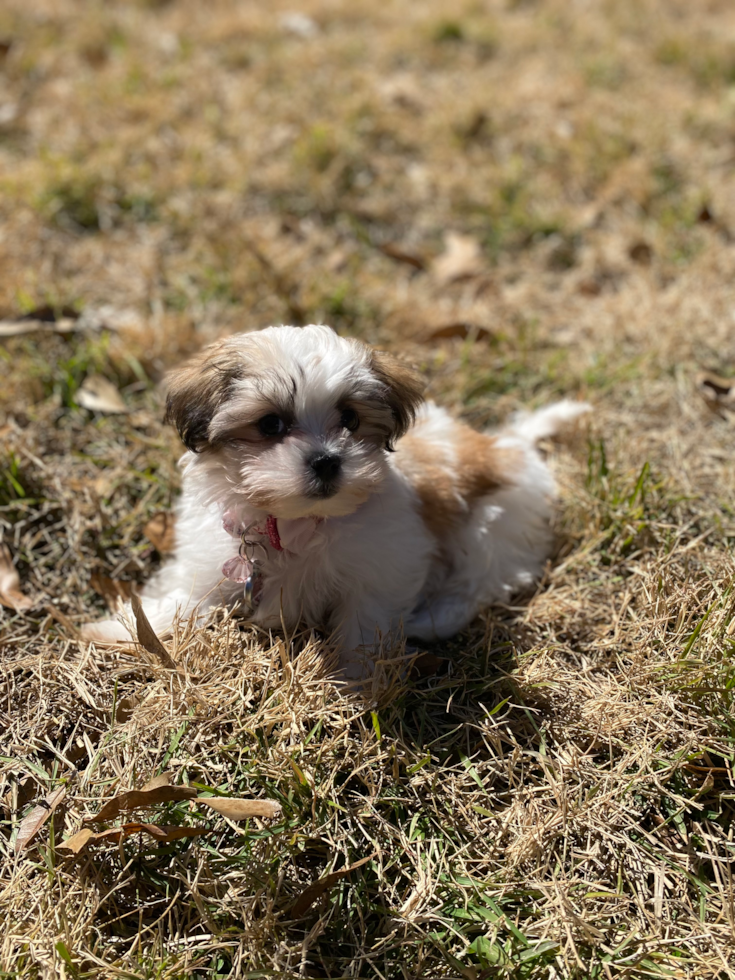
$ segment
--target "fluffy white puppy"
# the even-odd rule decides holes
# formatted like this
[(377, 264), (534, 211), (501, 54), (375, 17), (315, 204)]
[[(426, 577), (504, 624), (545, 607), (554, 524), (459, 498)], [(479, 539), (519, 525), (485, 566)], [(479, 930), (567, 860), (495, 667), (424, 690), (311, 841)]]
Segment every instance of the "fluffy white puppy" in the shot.
[[(188, 450), (182, 458), (183, 488), (177, 511), (175, 555), (143, 590), (142, 605), (155, 631), (166, 632), (177, 618), (204, 617), (213, 607), (242, 605), (252, 621), (264, 627), (294, 629), (300, 622), (337, 637), (346, 676), (360, 676), (367, 653), (400, 633), (426, 641), (449, 636), (468, 624), (481, 608), (535, 582), (551, 547), (549, 520), (555, 489), (551, 474), (534, 443), (588, 409), (582, 403), (562, 402), (522, 419), (498, 434), (478, 434), (434, 404), (423, 402), (423, 377), (393, 356), (340, 336), (326, 326), (276, 327), (230, 337), (208, 347), (171, 375), (166, 418), (175, 424)], [(105, 642), (130, 641), (123, 619), (88, 625), (87, 638)]]

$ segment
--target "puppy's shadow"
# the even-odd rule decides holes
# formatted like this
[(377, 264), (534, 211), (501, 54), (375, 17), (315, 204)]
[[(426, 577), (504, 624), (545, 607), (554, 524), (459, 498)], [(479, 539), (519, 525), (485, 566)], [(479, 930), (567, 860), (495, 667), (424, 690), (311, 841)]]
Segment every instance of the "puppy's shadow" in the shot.
[(390, 684), (374, 686), (373, 695), (382, 722), (413, 751), (420, 749), (435, 754), (443, 766), (484, 751), (478, 731), (485, 718), (502, 713), (505, 723), (511, 725), (516, 741), (525, 745), (538, 744), (543, 723), (543, 706), (536, 692), (526, 691), (515, 675), (521, 657), (536, 646), (537, 641), (516, 607), (513, 611), (495, 608), (452, 639), (431, 644), (420, 643), (407, 658), (408, 673), (398, 691)]

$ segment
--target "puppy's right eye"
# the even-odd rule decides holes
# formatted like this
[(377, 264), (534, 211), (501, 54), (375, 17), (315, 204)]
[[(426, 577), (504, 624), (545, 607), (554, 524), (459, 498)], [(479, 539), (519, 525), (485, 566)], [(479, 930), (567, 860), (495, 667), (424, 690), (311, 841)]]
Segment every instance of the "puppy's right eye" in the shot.
[(260, 419), (257, 424), (259, 430), (262, 435), (266, 437), (271, 437), (283, 434), (287, 431), (287, 426), (283, 419), (275, 414), (268, 414)]

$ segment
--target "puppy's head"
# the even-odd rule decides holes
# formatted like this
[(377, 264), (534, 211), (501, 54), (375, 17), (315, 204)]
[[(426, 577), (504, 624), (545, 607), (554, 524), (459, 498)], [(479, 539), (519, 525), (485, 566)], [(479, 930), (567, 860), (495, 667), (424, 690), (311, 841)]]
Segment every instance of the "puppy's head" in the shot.
[(222, 480), (228, 494), (244, 496), (252, 506), (284, 518), (312, 515), (341, 516), (352, 512), (381, 486), (386, 473), (386, 453), (411, 425), (425, 387), (420, 375), (389, 354), (374, 350), (355, 340), (341, 338), (326, 326), (303, 327), (277, 327), (225, 339), (203, 350), (170, 377), (166, 419), (176, 425), (183, 441), (216, 482)]

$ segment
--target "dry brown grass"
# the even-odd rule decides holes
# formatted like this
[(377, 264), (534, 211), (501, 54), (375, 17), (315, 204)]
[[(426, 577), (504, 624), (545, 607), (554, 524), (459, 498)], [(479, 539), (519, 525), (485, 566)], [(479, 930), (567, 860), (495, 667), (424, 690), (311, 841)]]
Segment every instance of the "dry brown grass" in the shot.
[[(391, 978), (735, 977), (733, 862), (733, 537), (733, 417), (710, 409), (696, 388), (700, 368), (735, 375), (732, 161), (735, 10), (724, 0), (665, 0), (375, 3), (302, 0), (297, 9), (313, 18), (314, 36), (300, 37), (280, 17), (296, 5), (180, 0), (118, 3), (6, 0), (0, 11), (0, 302), (3, 316), (83, 317), (72, 333), (39, 332), (2, 341), (0, 528), (35, 607), (0, 620), (1, 975), (12, 977), (358, 977)], [(433, 394), (479, 426), (562, 394), (589, 397), (597, 407), (589, 439), (554, 452), (563, 492), (559, 555), (535, 596), (513, 608), (495, 610), (409, 673), (406, 658), (384, 663), (366, 697), (339, 693), (328, 681), (329, 655), (313, 637), (264, 636), (225, 616), (208, 630), (181, 631), (168, 649), (183, 672), (175, 677), (145, 652), (99, 652), (78, 642), (76, 626), (104, 608), (93, 575), (141, 583), (161, 560), (142, 531), (153, 512), (169, 509), (176, 486), (176, 439), (161, 425), (156, 386), (166, 367), (213, 336), (266, 323), (317, 321), (409, 353), (428, 373)], [(208, 826), (203, 837), (162, 844), (138, 836), (66, 859), (55, 850), (102, 801), (165, 770), (220, 794), (277, 798), (283, 818), (236, 825), (180, 802), (141, 816), (161, 823)], [(448, 283), (435, 263), (449, 231), (475, 237), (481, 254), (468, 277)], [(94, 373), (119, 386), (129, 414), (102, 416), (79, 407), (79, 386)], [(13, 842), (32, 804), (62, 785), (68, 792), (31, 847), (15, 856)], [(365, 859), (297, 916), (293, 905), (310, 883)]]

